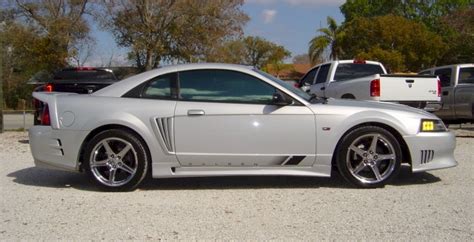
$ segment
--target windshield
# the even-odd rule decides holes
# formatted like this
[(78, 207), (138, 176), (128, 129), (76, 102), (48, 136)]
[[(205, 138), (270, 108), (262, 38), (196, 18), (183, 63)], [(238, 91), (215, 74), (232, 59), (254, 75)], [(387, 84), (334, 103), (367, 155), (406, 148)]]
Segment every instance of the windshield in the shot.
[(284, 87), (301, 98), (302, 98), (307, 101), (311, 100), (311, 96), (305, 92), (298, 88), (297, 88), (290, 84), (271, 75), (265, 72), (255, 69), (253, 70), (256, 71), (256, 72), (270, 79), (275, 82)]

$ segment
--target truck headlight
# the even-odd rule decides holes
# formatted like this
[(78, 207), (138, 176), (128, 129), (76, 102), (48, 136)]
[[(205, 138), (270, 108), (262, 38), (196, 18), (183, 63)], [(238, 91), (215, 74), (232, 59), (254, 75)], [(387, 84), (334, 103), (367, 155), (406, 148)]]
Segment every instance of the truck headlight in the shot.
[(422, 119), (421, 122), (420, 128), (420, 132), (443, 132), (447, 130), (443, 122), (440, 120)]

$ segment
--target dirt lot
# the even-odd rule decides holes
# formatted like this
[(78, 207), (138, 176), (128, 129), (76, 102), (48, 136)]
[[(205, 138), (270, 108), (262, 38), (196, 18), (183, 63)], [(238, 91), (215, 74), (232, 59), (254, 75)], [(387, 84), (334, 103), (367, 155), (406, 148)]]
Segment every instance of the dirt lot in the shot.
[(85, 175), (34, 168), (25, 132), (8, 132), (0, 135), (0, 187), (1, 191), (0, 240), (98, 240), (103, 239), (112, 240), (179, 239), (260, 240), (264, 239), (293, 240), (441, 240), (472, 241), (474, 237), (474, 149), (474, 130), (456, 130), (458, 134), (456, 156), (459, 164), (456, 168), (413, 174), (405, 167), (396, 181), (382, 189), (362, 190), (347, 187), (340, 177), (330, 178), (282, 177), (241, 177), (174, 179), (157, 179), (146, 182), (139, 190), (129, 193), (106, 193), (97, 191)]

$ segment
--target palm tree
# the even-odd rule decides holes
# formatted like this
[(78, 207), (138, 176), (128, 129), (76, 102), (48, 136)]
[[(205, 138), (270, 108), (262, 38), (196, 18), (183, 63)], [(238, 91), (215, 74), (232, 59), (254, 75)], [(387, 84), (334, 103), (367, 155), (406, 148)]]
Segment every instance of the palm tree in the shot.
[(309, 48), (309, 53), (310, 59), (313, 64), (317, 62), (320, 58), (325, 49), (329, 47), (330, 49), (330, 58), (333, 60), (337, 60), (341, 56), (343, 52), (341, 46), (340, 48), (340, 43), (343, 36), (343, 32), (341, 26), (338, 26), (336, 22), (333, 18), (328, 16), (327, 19), (328, 28), (321, 28), (316, 31), (322, 33), (314, 38), (309, 42), (310, 47)]

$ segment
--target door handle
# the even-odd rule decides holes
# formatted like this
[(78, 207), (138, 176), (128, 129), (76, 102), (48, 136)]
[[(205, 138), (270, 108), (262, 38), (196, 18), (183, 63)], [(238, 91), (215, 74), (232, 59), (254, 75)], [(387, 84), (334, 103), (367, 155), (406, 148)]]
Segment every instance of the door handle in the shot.
[(442, 94), (444, 96), (446, 96), (450, 93), (447, 91), (443, 91)]
[(205, 114), (204, 110), (188, 110), (187, 115), (190, 116), (200, 116), (205, 115)]
[(323, 87), (320, 88), (321, 91), (323, 91), (327, 88), (323, 86)]

